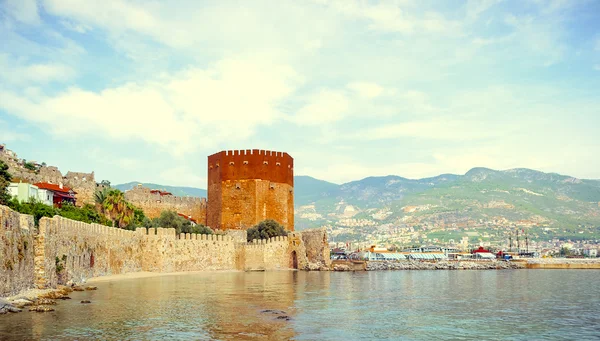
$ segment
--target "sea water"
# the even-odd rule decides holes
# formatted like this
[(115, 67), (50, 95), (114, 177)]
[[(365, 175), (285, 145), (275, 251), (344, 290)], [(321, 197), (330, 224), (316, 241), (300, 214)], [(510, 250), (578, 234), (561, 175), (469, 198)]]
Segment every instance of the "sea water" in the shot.
[[(549, 270), (434, 271), (328, 272), (279, 271), (275, 272), (212, 272), (110, 281), (97, 283), (98, 291), (71, 292), (71, 300), (59, 301), (55, 312), (45, 313), (26, 312), (0, 316), (0, 340), (49, 340), (184, 340), (425, 340), (441, 339), (464, 340), (587, 340), (600, 339), (600, 270)], [(91, 304), (81, 304), (80, 300), (90, 300)]]

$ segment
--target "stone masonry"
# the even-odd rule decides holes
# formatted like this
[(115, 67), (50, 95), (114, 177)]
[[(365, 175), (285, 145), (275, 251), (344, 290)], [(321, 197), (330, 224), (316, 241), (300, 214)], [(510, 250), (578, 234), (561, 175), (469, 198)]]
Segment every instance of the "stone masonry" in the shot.
[(234, 229), (247, 229), (266, 219), (273, 219), (280, 223), (289, 231), (294, 231), (293, 178), (293, 158), (287, 153), (253, 149), (249, 150), (222, 151), (208, 157), (208, 194), (207, 223), (212, 228), (225, 230)]
[(289, 237), (275, 237), (268, 240), (256, 240), (250, 243), (244, 242), (245, 236), (238, 235), (238, 231), (232, 235), (216, 235), (176, 234), (173, 228), (140, 228), (135, 231), (129, 231), (96, 224), (88, 224), (59, 217), (41, 218), (39, 229), (34, 228), (33, 217), (19, 214), (4, 206), (0, 207), (0, 296), (12, 295), (30, 288), (51, 288), (69, 281), (80, 282), (91, 277), (142, 271), (165, 272), (214, 270), (268, 270), (289, 269), (295, 266), (299, 269), (328, 269), (330, 264), (328, 258), (321, 258), (329, 249), (322, 242), (327, 238), (324, 230), (295, 232)]
[(125, 199), (133, 204), (143, 210), (145, 215), (150, 218), (155, 218), (159, 217), (162, 211), (173, 211), (184, 214), (191, 217), (196, 220), (198, 224), (206, 225), (206, 216), (207, 202), (205, 198), (189, 197), (182, 197), (170, 195), (161, 195), (158, 193), (152, 193), (150, 189), (139, 185), (125, 192)]

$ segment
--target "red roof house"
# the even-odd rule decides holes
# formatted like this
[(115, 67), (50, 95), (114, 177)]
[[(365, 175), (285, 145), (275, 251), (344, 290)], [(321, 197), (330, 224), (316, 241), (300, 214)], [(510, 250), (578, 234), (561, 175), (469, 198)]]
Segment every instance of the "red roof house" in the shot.
[(193, 218), (191, 217), (193, 216), (189, 216), (181, 213), (176, 213), (181, 217), (182, 217), (187, 220), (191, 222), (193, 226), (194, 225), (197, 225), (197, 220)]
[(156, 190), (153, 190), (149, 191), (153, 194), (159, 194), (161, 196), (172, 195), (172, 193), (166, 191), (158, 190), (154, 189)]
[(76, 201), (75, 195), (76, 193), (71, 188), (60, 185), (53, 184), (40, 182), (35, 184), (39, 189), (45, 189), (53, 192), (54, 196), (53, 203), (55, 207), (61, 207), (63, 203), (68, 202), (74, 205)]

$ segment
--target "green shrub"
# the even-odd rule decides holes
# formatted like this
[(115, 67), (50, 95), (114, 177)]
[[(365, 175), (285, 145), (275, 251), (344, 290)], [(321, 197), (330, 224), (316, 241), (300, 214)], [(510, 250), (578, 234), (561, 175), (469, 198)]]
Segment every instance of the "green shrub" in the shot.
[(272, 237), (281, 236), (287, 236), (287, 232), (283, 226), (276, 221), (271, 219), (268, 219), (261, 222), (255, 226), (247, 230), (247, 239), (249, 242), (255, 239), (267, 239)]

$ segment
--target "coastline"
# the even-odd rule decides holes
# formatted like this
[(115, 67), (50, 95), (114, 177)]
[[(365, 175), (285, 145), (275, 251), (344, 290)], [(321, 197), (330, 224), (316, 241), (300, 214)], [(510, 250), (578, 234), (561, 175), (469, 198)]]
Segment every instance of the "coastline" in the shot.
[(157, 277), (188, 274), (209, 273), (218, 273), (239, 272), (243, 272), (239, 270), (208, 270), (206, 271), (190, 271), (168, 272), (144, 272), (146, 271), (138, 272), (132, 272), (120, 274), (115, 274), (103, 276), (93, 277), (88, 279), (85, 283), (89, 284), (123, 280), (144, 278)]
[(596, 269), (600, 270), (600, 258), (541, 258), (539, 259), (534, 259), (528, 260), (526, 265), (528, 269), (592, 269)]

